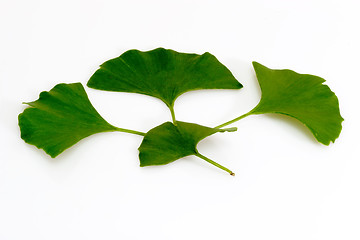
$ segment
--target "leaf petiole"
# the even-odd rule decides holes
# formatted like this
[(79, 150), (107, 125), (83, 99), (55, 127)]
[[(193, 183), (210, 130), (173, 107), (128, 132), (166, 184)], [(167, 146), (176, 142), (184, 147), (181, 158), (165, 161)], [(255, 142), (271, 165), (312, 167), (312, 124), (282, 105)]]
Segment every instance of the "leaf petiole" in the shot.
[(169, 107), (171, 114), (173, 123), (176, 127), (176, 121), (174, 107), (172, 106)]
[(249, 112), (238, 117), (234, 119), (224, 123), (220, 125), (215, 127), (215, 128), (219, 129), (231, 124), (244, 118), (252, 114), (252, 111)]
[(234, 175), (236, 174), (227, 168), (223, 166), (208, 158), (197, 152), (195, 155), (196, 156), (202, 159), (219, 168), (227, 172), (232, 176), (236, 176)]
[(132, 130), (121, 128), (114, 127), (116, 128), (115, 131), (123, 132), (137, 135), (144, 136), (147, 134), (139, 131)]

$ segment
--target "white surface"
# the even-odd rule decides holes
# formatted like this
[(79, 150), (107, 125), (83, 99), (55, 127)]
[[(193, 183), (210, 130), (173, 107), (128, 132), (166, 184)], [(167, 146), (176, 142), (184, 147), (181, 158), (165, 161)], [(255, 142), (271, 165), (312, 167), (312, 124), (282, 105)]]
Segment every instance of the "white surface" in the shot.
[[(360, 206), (359, 107), (360, 1), (353, 0), (332, 1), (328, 0), (274, 1), (261, 0), (241, 1), (74, 1), (29, 1), (3, 0), (0, 4), (0, 107), (1, 156), (0, 163), (0, 240), (70, 240), (87, 239), (166, 240), (179, 239), (310, 240), (360, 239)], [(340, 138), (328, 147), (317, 143), (307, 129), (295, 121), (284, 117), (272, 116), (252, 116), (236, 123), (239, 132), (213, 135), (199, 144), (199, 151), (233, 170), (237, 177), (231, 176), (194, 157), (188, 157), (165, 166), (140, 168), (136, 153), (142, 137), (119, 133), (98, 134), (82, 141), (55, 159), (51, 159), (42, 151), (21, 141), (16, 117), (25, 108), (20, 102), (36, 100), (40, 91), (49, 90), (58, 83), (86, 82), (101, 63), (130, 49), (150, 50), (158, 47), (170, 48), (181, 52), (212, 53), (227, 66), (245, 87), (239, 91), (200, 91), (187, 93), (180, 97), (175, 106), (178, 119), (211, 126), (222, 123), (248, 111), (258, 103), (260, 93), (250, 62), (255, 60), (272, 68), (286, 68), (323, 77), (340, 100), (341, 112), (345, 120)], [(116, 126), (144, 131), (170, 119), (170, 114), (164, 104), (150, 97), (134, 94), (102, 92), (86, 88), (89, 98), (104, 118)]]

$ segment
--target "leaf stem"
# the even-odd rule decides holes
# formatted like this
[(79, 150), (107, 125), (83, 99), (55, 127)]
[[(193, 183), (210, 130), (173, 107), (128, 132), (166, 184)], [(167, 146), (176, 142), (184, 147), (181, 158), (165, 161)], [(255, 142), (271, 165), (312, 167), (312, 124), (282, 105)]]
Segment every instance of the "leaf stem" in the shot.
[(172, 106), (169, 107), (171, 113), (173, 124), (176, 125), (176, 121), (174, 107)]
[(195, 155), (196, 156), (202, 159), (219, 168), (227, 172), (232, 176), (236, 176), (234, 175), (236, 174), (227, 168), (223, 166), (208, 158), (197, 152)]
[(243, 118), (252, 114), (252, 111), (249, 112), (238, 117), (234, 119), (224, 123), (220, 125), (215, 127), (215, 128), (219, 128), (218, 129), (226, 126), (242, 119)]
[(230, 127), (232, 128), (228, 128), (218, 129), (219, 132), (233, 132), (237, 131), (237, 127)]
[(144, 136), (147, 134), (139, 131), (132, 130), (121, 128), (114, 127), (116, 128), (115, 131), (123, 132), (137, 135)]

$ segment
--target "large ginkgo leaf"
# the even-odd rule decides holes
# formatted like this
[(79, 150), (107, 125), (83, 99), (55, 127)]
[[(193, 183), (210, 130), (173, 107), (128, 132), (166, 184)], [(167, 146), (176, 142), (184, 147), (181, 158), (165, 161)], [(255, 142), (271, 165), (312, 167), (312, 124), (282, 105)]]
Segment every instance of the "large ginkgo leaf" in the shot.
[(172, 110), (176, 98), (183, 93), (191, 90), (208, 89), (240, 89), (242, 86), (234, 77), (231, 72), (212, 55), (209, 52), (202, 55), (181, 53), (171, 50), (159, 48), (154, 50), (145, 52), (134, 50), (130, 50), (124, 53), (120, 56), (103, 63), (99, 69), (95, 72), (88, 82), (86, 86), (97, 89), (112, 91), (137, 93), (149, 95), (161, 99)]
[(250, 112), (251, 114), (274, 113), (278, 113), (290, 116), (297, 119), (307, 126), (319, 142), (329, 146), (330, 141), (334, 142), (341, 132), (343, 118), (340, 115), (338, 99), (328, 86), (324, 85), (325, 80), (317, 76), (305, 74), (300, 74), (290, 70), (272, 70), (254, 61), (253, 64), (260, 86), (262, 94), (259, 104)]
[(42, 92), (39, 99), (33, 102), (27, 103), (30, 107), (25, 109), (18, 117), (21, 134), (21, 138), (26, 142), (44, 150), (48, 154), (53, 158), (82, 139), (95, 133), (120, 130), (106, 122), (98, 113), (91, 104), (81, 83), (75, 83), (73, 84), (58, 84), (48, 92)]

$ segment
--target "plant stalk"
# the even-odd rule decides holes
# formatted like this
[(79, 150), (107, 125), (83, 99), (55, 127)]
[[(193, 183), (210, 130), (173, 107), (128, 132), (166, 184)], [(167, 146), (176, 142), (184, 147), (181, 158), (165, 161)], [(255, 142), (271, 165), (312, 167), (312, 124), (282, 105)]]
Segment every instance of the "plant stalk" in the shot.
[(247, 113), (242, 115), (241, 116), (229, 121), (224, 123), (220, 125), (215, 127), (216, 128), (222, 128), (235, 122), (241, 120), (241, 119), (246, 117), (252, 114), (252, 111), (251, 111)]
[(117, 128), (117, 126), (115, 131), (123, 132), (137, 135), (144, 136), (147, 134), (139, 131), (138, 131), (121, 128)]
[(223, 166), (208, 158), (197, 152), (195, 155), (196, 156), (202, 159), (219, 168), (227, 172), (232, 176), (236, 176), (234, 175), (236, 174), (227, 168)]
[(177, 125), (176, 122), (175, 114), (174, 107), (172, 106), (169, 107), (171, 113), (173, 124), (176, 126)]

